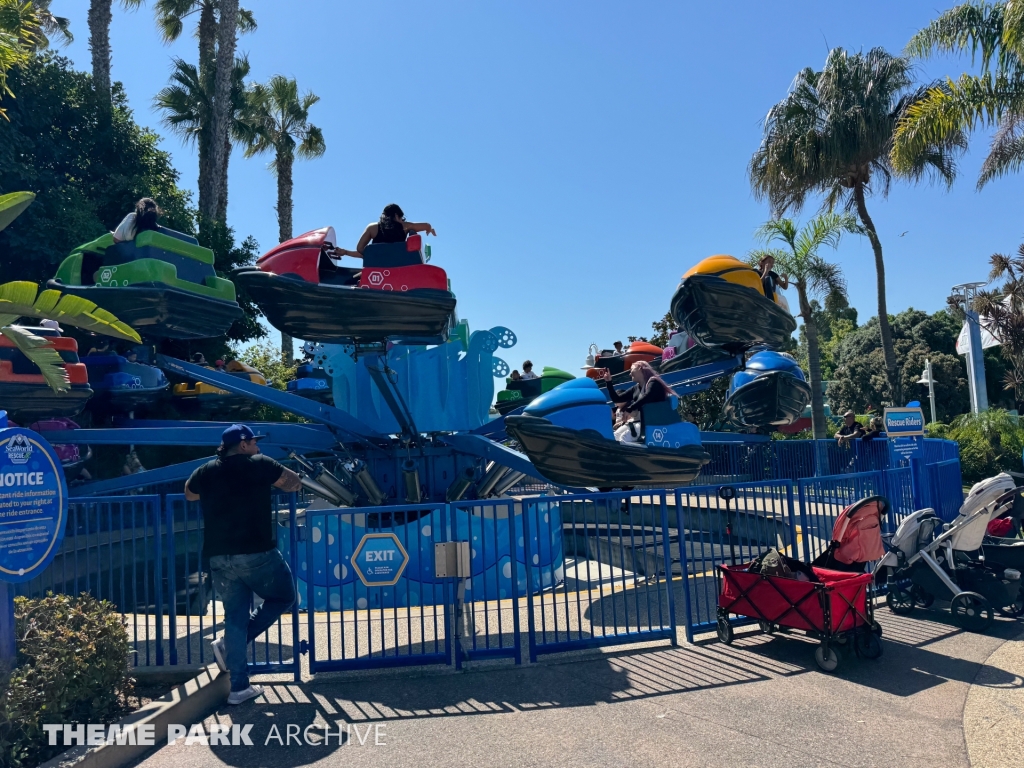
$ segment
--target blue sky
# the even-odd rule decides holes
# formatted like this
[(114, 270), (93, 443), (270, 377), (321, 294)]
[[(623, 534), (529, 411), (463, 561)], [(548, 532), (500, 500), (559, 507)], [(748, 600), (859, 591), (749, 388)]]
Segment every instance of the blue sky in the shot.
[[(915, 0), (846, 4), (805, 1), (719, 4), (670, 2), (364, 2), (247, 0), (260, 28), (239, 40), (257, 81), (281, 72), (323, 98), (312, 110), (312, 121), (323, 128), (328, 153), (320, 160), (295, 165), (295, 232), (333, 225), (348, 248), (388, 202), (399, 202), (411, 220), (427, 220), (437, 228), (432, 262), (447, 269), (463, 316), (475, 330), (504, 324), (518, 333), (519, 345), (501, 354), (516, 368), (527, 356), (537, 364), (578, 370), (590, 342), (605, 346), (628, 335), (645, 335), (666, 310), (681, 273), (713, 252), (742, 256), (755, 245), (751, 234), (769, 213), (751, 194), (745, 168), (761, 137), (761, 120), (803, 66), (822, 67), (828, 47), (901, 49), (909, 37), (947, 5)], [(868, 201), (885, 250), (890, 313), (909, 307), (939, 310), (953, 284), (986, 278), (990, 254), (1015, 250), (1024, 237), (1018, 214), (1024, 176), (1008, 177), (976, 193), (974, 184), (989, 136), (978, 133), (955, 188), (894, 184), (889, 198)], [(128, 12), (116, 8), (112, 27), (113, 77), (123, 82), (139, 121), (160, 131), (186, 186), (195, 189), (196, 154), (160, 126), (151, 98), (167, 81), (172, 56), (197, 59), (192, 29), (171, 47), (161, 44), (150, 9)], [(245, 160), (236, 150), (230, 167), (229, 221), (240, 238), (252, 234), (265, 251), (276, 242), (275, 183), (263, 159)], [(862, 321), (876, 312), (875, 273), (867, 239), (850, 238), (837, 251)], [(64, 52), (83, 69), (90, 68), (85, 0), (53, 0), (52, 11), (71, 17), (76, 40)], [(960, 74), (967, 60), (935, 60), (920, 65), (921, 79)]]

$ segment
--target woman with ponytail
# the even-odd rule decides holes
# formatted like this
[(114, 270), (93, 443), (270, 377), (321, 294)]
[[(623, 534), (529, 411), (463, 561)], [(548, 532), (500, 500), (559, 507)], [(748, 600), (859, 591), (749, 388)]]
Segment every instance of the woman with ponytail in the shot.
[(163, 212), (152, 198), (142, 198), (136, 203), (134, 211), (128, 213), (112, 234), (116, 243), (134, 240), (137, 234), (143, 231), (158, 229), (158, 218)]
[(365, 247), (371, 243), (404, 243), (409, 233), (425, 232), (430, 235), (436, 236), (436, 230), (428, 223), (407, 222), (401, 208), (396, 203), (385, 206), (378, 222), (372, 223), (367, 226), (354, 251), (340, 248), (334, 248), (334, 256), (348, 256), (362, 258)]
[[(644, 361), (637, 361), (630, 367), (630, 377), (635, 382), (634, 386), (622, 393), (617, 392), (611, 381), (611, 372), (607, 369), (603, 370), (603, 380), (614, 405), (631, 414), (634, 424), (639, 414), (642, 427), (642, 406), (666, 401), (672, 395), (676, 394), (672, 388), (662, 380), (650, 364)], [(636, 430), (631, 428), (626, 424), (616, 429), (616, 439), (622, 442), (636, 442), (639, 437)]]

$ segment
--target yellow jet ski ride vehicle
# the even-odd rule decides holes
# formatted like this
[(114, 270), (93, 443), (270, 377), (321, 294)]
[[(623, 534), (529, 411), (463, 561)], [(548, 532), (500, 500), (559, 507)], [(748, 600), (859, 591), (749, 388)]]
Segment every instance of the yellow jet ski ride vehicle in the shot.
[(716, 255), (705, 259), (685, 273), (671, 303), (671, 316), (697, 343), (705, 347), (720, 348), (734, 354), (756, 345), (781, 347), (796, 329), (796, 322), (782, 304), (766, 298), (759, 274), (751, 267), (729, 255)]
[[(240, 416), (248, 414), (259, 405), (250, 398), (232, 393), (203, 382), (190, 382), (175, 384), (172, 391), (172, 403), (183, 412), (223, 420), (222, 416)], [(265, 377), (257, 369), (232, 359), (224, 368), (225, 372), (261, 385), (267, 385)]]

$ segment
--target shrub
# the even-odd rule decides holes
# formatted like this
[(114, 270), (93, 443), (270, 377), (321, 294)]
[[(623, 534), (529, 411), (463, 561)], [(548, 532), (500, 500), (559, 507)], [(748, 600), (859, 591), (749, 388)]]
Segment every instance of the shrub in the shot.
[(133, 681), (129, 674), (130, 644), (124, 622), (112, 604), (85, 593), (77, 597), (50, 594), (40, 599), (15, 598), (15, 607), (18, 650), (16, 666), (0, 693), (0, 753), (6, 755), (5, 765), (11, 768), (30, 768), (62, 751), (64, 746), (50, 747), (42, 726), (46, 723), (106, 723), (118, 719), (128, 712), (128, 701), (133, 692)]
[(1021, 471), (1024, 446), (1024, 427), (1017, 417), (1001, 409), (992, 409), (978, 415), (968, 414), (957, 417), (950, 425), (940, 424), (929, 425), (928, 436), (955, 440), (959, 445), (962, 476), (965, 482), (973, 483), (1004, 471)]

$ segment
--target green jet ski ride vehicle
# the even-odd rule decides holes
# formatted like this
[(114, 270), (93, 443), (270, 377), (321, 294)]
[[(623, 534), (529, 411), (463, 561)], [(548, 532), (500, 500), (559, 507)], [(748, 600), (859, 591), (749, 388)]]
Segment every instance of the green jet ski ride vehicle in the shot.
[(196, 239), (182, 233), (162, 227), (141, 232), (132, 241), (115, 243), (110, 233), (76, 248), (62, 263), (48, 287), (91, 300), (137, 330), (142, 335), (156, 338), (185, 339), (211, 338), (223, 335), (242, 312), (236, 300), (234, 283), (215, 274), (213, 252), (199, 245)]

